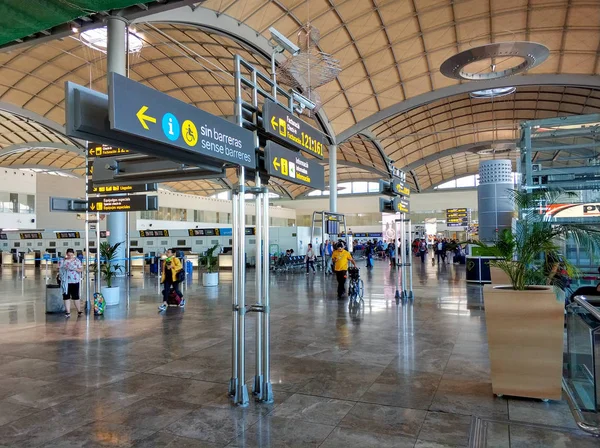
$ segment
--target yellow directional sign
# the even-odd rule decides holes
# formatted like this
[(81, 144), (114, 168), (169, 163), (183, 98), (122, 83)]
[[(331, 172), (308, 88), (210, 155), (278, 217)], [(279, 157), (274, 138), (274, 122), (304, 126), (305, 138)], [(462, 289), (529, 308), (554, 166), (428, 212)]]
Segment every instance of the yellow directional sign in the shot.
[(308, 159), (301, 156), (299, 152), (292, 151), (269, 140), (265, 146), (265, 166), (269, 175), (295, 183), (308, 186), (318, 190), (324, 190), (324, 168), (316, 159), (312, 158)]
[(95, 157), (99, 158), (106, 157), (112, 157), (131, 153), (131, 151), (127, 149), (114, 147), (109, 145), (92, 143), (88, 145), (88, 153), (89, 157)]
[(311, 126), (280, 105), (269, 100), (265, 100), (263, 108), (263, 126), (268, 137), (276, 140), (287, 148), (292, 149), (298, 149), (323, 160), (326, 138), (324, 134)]
[(148, 106), (143, 106), (137, 111), (136, 116), (144, 128), (144, 129), (149, 130), (149, 128), (146, 122), (155, 123), (156, 123), (156, 119), (157, 118), (146, 115), (145, 114), (148, 109)]
[(157, 196), (137, 195), (133, 195), (131, 196), (107, 196), (95, 198), (90, 198), (88, 202), (88, 210), (93, 211), (106, 213), (111, 212), (158, 210), (158, 201)]

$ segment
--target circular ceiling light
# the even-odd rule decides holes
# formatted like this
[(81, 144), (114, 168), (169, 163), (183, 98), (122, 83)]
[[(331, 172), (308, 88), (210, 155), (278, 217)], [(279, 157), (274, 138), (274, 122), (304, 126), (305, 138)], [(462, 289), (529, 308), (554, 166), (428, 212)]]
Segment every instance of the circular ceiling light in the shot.
[(447, 59), (440, 67), (441, 73), (448, 77), (463, 80), (486, 80), (499, 79), (527, 71), (545, 61), (549, 55), (549, 48), (535, 42), (520, 42), (505, 42), (489, 44), (463, 51)]
[[(106, 26), (101, 28), (97, 28), (84, 31), (80, 34), (79, 39), (83, 44), (93, 49), (106, 53), (108, 44), (108, 35)], [(138, 53), (143, 47), (143, 41), (138, 35), (130, 31), (127, 39), (125, 40), (128, 41), (129, 53)]]
[(512, 94), (516, 91), (516, 87), (503, 87), (501, 88), (495, 88), (482, 90), (474, 91), (470, 93), (471, 98), (478, 99), (486, 99), (497, 98), (507, 96)]

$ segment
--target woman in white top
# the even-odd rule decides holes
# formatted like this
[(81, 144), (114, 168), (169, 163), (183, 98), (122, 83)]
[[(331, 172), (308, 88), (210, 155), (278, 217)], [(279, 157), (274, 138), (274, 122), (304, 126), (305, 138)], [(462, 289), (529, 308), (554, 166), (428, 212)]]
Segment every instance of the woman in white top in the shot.
[(82, 268), (82, 262), (76, 257), (73, 249), (69, 248), (66, 252), (66, 257), (59, 263), (59, 272), (65, 307), (65, 317), (70, 318), (70, 300), (73, 300), (79, 316), (81, 316), (82, 312), (80, 304), (80, 297), (79, 293)]
[(306, 275), (310, 274), (309, 273), (309, 267), (312, 267), (313, 273), (313, 274), (317, 274), (314, 266), (315, 254), (311, 243), (309, 243), (307, 252), (305, 256), (306, 266)]

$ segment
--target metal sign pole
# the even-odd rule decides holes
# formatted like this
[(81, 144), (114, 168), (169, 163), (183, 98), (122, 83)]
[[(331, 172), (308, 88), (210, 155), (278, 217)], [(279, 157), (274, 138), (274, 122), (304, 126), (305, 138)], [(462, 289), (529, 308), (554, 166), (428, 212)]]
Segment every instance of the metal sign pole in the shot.
[(100, 257), (100, 214), (98, 211), (96, 214), (97, 219), (96, 238), (96, 261), (95, 284), (95, 292), (100, 294), (101, 290), (100, 265), (101, 262)]
[(84, 258), (85, 260), (84, 265), (85, 271), (85, 288), (86, 308), (89, 313), (91, 309), (90, 302), (90, 295), (91, 287), (90, 282), (89, 249), (89, 207), (87, 206), (89, 198), (88, 189), (90, 180), (88, 171), (89, 157), (88, 142), (86, 142), (85, 151), (85, 165), (86, 169), (85, 184), (85, 199), (86, 203), (85, 222), (85, 254)]
[(263, 264), (263, 304), (264, 308), (263, 325), (263, 347), (262, 351), (263, 355), (263, 365), (262, 369), (263, 377), (263, 384), (261, 390), (261, 396), (260, 401), (267, 403), (273, 403), (273, 394), (272, 385), (270, 379), (270, 297), (269, 284), (270, 278), (268, 241), (269, 243), (269, 200), (268, 191), (263, 194), (263, 237), (264, 241)]
[(407, 290), (406, 292), (407, 275), (406, 266), (407, 264), (405, 247), (406, 243), (406, 214), (402, 212), (401, 217), (402, 220), (401, 225), (401, 235), (400, 239), (402, 247), (402, 285), (403, 289), (401, 295), (403, 299), (407, 299)]
[[(262, 283), (263, 269), (268, 269), (268, 262), (263, 265), (263, 251), (268, 251), (268, 247), (264, 247), (269, 243), (264, 241), (264, 237), (262, 217), (262, 208), (263, 193), (255, 193), (255, 224), (257, 231), (256, 237), (255, 274), (256, 304), (259, 308), (263, 302)], [(262, 375), (262, 342), (263, 312), (256, 312), (256, 330), (255, 339), (256, 371), (253, 386), (253, 394), (260, 397), (263, 378)], [(261, 186), (260, 173), (256, 172), (255, 179), (255, 186), (260, 189)]]
[(392, 241), (392, 246), (395, 250), (394, 258), (396, 273), (396, 285), (395, 298), (397, 302), (400, 300), (401, 296), (400, 292), (401, 288), (400, 281), (400, 277), (401, 273), (399, 264), (400, 264), (399, 260), (399, 256), (397, 248), (397, 237), (399, 233), (398, 219), (395, 219), (394, 222), (395, 230), (394, 237)]
[(236, 280), (237, 274), (239, 268), (238, 263), (238, 234), (237, 230), (239, 226), (239, 192), (233, 190), (232, 195), (232, 225), (233, 229), (232, 234), (232, 276), (233, 280), (232, 295), (232, 372), (228, 392), (230, 396), (235, 396), (237, 389), (238, 379), (237, 375), (238, 365), (237, 363), (238, 359), (238, 284)]
[(246, 312), (245, 293), (245, 254), (246, 256), (245, 246), (245, 167), (239, 166), (239, 225), (235, 230), (238, 234), (238, 271), (233, 279), (238, 285), (238, 362), (237, 376), (238, 381), (235, 399), (236, 404), (244, 407), (248, 405), (249, 400), (247, 387), (245, 383), (245, 316)]
[[(409, 270), (408, 277), (409, 285), (408, 294), (408, 298), (412, 300), (414, 298), (413, 291), (413, 266), (412, 257), (411, 260), (408, 264)], [(409, 237), (412, 236), (412, 224), (410, 219), (408, 219), (408, 231)]]

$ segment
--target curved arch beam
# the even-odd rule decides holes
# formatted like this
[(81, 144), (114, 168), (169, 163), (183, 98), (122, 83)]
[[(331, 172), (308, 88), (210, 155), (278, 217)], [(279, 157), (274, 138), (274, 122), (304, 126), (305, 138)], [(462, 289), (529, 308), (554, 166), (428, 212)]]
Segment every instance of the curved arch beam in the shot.
[(461, 153), (467, 152), (471, 152), (471, 149), (478, 147), (501, 143), (517, 143), (516, 140), (493, 140), (488, 141), (484, 141), (467, 144), (447, 149), (420, 159), (405, 166), (402, 169), (408, 172), (413, 170), (421, 166), (426, 165), (439, 159)]
[(65, 135), (65, 128), (60, 124), (31, 111), (6, 102), (0, 102), (0, 110), (8, 112), (12, 114), (35, 122), (47, 128), (60, 134), (65, 138), (79, 144), (83, 148), (83, 143), (78, 140), (73, 139)]
[[(146, 16), (133, 21), (133, 23), (149, 23), (147, 22), (178, 24), (193, 26), (233, 39), (246, 47), (250, 48), (270, 61), (272, 52), (268, 39), (247, 25), (239, 22), (226, 14), (219, 14), (213, 10), (199, 6), (194, 8), (184, 7)], [(318, 122), (335, 145), (335, 133), (324, 111), (320, 109), (316, 114)], [(286, 58), (280, 54), (276, 56), (277, 63), (282, 63)]]
[(421, 94), (391, 106), (364, 119), (337, 135), (336, 140), (339, 144), (378, 123), (386, 120), (394, 116), (435, 101), (457, 95), (479, 90), (513, 86), (517, 87), (534, 85), (543, 86), (580, 87), (594, 89), (600, 89), (600, 76), (569, 74), (535, 74), (537, 75), (516, 76), (492, 80), (463, 83)]
[(54, 149), (65, 150), (75, 153), (78, 156), (83, 156), (85, 155), (80, 148), (70, 145), (66, 145), (61, 143), (49, 142), (33, 142), (31, 143), (27, 143), (17, 144), (11, 145), (0, 150), (0, 157), (13, 154), (26, 152), (30, 150), (41, 150), (45, 149), (50, 150)]
[[(338, 166), (346, 166), (355, 168), (370, 172), (375, 174), (384, 176), (389, 174), (375, 167), (371, 166), (363, 165), (359, 163), (349, 161), (341, 159), (337, 159)], [(322, 165), (327, 166), (329, 162), (326, 160), (318, 162)]]
[(376, 148), (384, 164), (387, 168), (387, 174), (391, 174), (390, 169), (390, 160), (385, 151), (379, 139), (368, 129), (367, 129), (360, 132), (359, 134), (371, 141)]

